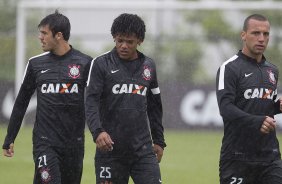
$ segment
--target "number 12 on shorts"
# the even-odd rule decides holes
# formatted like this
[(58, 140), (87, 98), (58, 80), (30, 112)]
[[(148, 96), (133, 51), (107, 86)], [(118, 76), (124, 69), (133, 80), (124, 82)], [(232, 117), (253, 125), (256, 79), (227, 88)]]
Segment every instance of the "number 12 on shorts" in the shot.
[(233, 180), (229, 183), (232, 184), (241, 184), (243, 182), (243, 178), (239, 178), (234, 177), (230, 178)]
[(108, 178), (106, 179), (111, 178), (111, 172), (109, 170), (112, 168), (108, 167), (101, 167), (100, 176), (100, 178)]

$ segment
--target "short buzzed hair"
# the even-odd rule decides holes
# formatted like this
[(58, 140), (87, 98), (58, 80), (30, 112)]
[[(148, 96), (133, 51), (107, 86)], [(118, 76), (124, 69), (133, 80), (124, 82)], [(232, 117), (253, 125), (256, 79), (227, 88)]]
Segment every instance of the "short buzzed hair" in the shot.
[(141, 40), (142, 41), (144, 40), (145, 36), (146, 29), (144, 21), (138, 16), (139, 15), (133, 14), (124, 13), (115, 18), (111, 28), (111, 33), (113, 37), (114, 37), (119, 34), (124, 35), (130, 35), (135, 34), (137, 38)]
[(243, 31), (247, 31), (248, 27), (249, 20), (252, 19), (260, 21), (268, 21), (269, 23), (269, 20), (264, 16), (260, 14), (253, 14), (249, 16), (245, 19), (243, 27)]

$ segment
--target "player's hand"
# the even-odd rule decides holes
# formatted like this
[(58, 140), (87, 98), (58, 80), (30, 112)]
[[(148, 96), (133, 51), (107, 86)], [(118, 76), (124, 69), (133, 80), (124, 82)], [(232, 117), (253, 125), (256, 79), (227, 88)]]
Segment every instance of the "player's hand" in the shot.
[(9, 149), (3, 149), (3, 155), (7, 157), (13, 157), (14, 155), (14, 145), (12, 142), (9, 147)]
[(163, 155), (163, 151), (164, 151), (159, 145), (155, 144), (154, 144), (153, 148), (155, 153), (157, 157), (158, 162), (160, 163)]
[(265, 134), (271, 133), (270, 132), (275, 130), (276, 126), (276, 120), (268, 116), (266, 116), (265, 120), (264, 120), (260, 129), (261, 132)]
[(98, 136), (95, 142), (96, 142), (97, 148), (102, 151), (111, 151), (113, 150), (113, 146), (114, 142), (112, 140), (110, 136), (107, 132), (101, 132)]

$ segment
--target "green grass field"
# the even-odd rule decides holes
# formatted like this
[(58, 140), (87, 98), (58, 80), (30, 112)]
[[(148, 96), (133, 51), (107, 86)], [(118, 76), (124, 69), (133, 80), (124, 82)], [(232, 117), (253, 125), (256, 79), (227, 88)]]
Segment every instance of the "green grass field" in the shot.
[[(165, 150), (163, 158), (160, 165), (161, 167), (162, 179), (164, 184), (188, 183), (197, 184), (218, 184), (218, 167), (219, 151), (221, 143), (222, 132), (216, 131), (178, 131), (166, 130), (165, 134), (165, 138), (168, 146)], [(23, 127), (20, 131), (15, 143), (15, 154), (13, 158), (3, 157), (3, 154), (0, 155), (0, 184), (31, 184), (33, 179), (34, 167), (32, 157), (32, 141), (31, 143), (32, 129), (29, 127)], [(84, 165), (82, 180), (82, 184), (94, 184), (95, 180), (93, 158), (95, 150), (95, 146), (93, 142), (88, 129), (86, 129), (86, 141)], [(6, 133), (6, 127), (0, 127), (0, 143), (2, 147), (4, 137)]]

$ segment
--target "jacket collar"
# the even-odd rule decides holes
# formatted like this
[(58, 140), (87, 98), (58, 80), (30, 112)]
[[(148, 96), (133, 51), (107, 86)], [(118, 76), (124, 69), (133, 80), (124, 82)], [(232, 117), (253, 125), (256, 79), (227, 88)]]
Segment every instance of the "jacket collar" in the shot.
[[(118, 59), (118, 61), (122, 60), (118, 55), (116, 48), (115, 47), (112, 49), (112, 53), (113, 52), (116, 59)], [(142, 61), (144, 61), (145, 57), (143, 53), (137, 50), (138, 58), (139, 59)]]
[(257, 60), (244, 54), (241, 49), (240, 51), (239, 49), (238, 56), (242, 57), (247, 61), (251, 62), (255, 64), (264, 64), (266, 61), (266, 59), (264, 55), (263, 54), (262, 59), (260, 63), (257, 62)]

